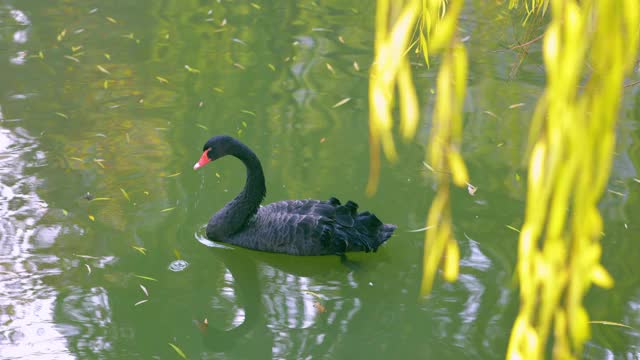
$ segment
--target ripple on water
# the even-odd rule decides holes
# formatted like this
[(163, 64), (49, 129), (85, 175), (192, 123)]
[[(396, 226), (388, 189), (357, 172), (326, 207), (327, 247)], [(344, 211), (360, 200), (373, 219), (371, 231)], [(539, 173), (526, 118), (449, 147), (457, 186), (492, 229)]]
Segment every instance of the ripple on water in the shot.
[[(47, 204), (38, 196), (36, 189), (42, 181), (24, 170), (29, 164), (28, 159), (35, 151), (37, 141), (20, 128), (8, 130), (0, 127), (0, 295), (0, 352), (0, 358), (58, 359), (73, 358), (70, 354), (65, 336), (61, 334), (55, 322), (54, 316), (58, 293), (55, 288), (47, 284), (44, 278), (48, 276), (61, 273), (60, 260), (56, 255), (37, 252), (38, 248), (49, 247), (60, 230), (53, 226), (40, 230), (38, 222), (47, 211)], [(36, 237), (42, 242), (38, 247)]]

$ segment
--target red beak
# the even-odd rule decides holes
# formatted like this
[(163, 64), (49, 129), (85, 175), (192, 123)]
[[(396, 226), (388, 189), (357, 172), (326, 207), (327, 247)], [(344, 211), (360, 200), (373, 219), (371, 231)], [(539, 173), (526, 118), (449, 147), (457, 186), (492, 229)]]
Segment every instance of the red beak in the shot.
[(210, 149), (206, 149), (208, 150), (204, 151), (201, 157), (198, 162), (194, 165), (193, 169), (196, 170), (205, 165), (211, 161), (208, 156), (208, 151), (209, 153)]

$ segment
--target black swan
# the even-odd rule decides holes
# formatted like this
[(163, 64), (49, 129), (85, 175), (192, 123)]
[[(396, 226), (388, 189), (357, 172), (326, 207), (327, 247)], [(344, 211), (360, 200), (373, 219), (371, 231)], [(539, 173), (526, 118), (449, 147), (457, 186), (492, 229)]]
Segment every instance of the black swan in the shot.
[(243, 190), (220, 210), (211, 217), (206, 228), (206, 234), (209, 239), (232, 244), (251, 249), (295, 255), (342, 255), (346, 252), (365, 251), (374, 251), (391, 236), (396, 227), (392, 224), (383, 224), (375, 215), (368, 212), (357, 213), (358, 205), (350, 200), (342, 206), (338, 199), (332, 197), (328, 201), (312, 200), (298, 200), (280, 201), (264, 206), (259, 206), (266, 194), (265, 181), (262, 166), (256, 154), (240, 141), (229, 136), (214, 136), (205, 143), (202, 156), (194, 166), (194, 171), (212, 161), (228, 155), (234, 156), (243, 162), (247, 170), (246, 184)]

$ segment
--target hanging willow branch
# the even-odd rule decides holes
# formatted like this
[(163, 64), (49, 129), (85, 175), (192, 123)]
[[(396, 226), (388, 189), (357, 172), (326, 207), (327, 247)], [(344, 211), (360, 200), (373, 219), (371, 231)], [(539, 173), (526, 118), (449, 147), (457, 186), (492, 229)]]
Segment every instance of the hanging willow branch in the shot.
[[(552, 19), (544, 37), (543, 52), (548, 84), (535, 112), (530, 135), (532, 146), (529, 164), (527, 202), (525, 222), (520, 233), (517, 270), (520, 284), (520, 310), (513, 327), (508, 352), (509, 359), (539, 359), (544, 357), (549, 334), (553, 332), (553, 353), (556, 358), (576, 358), (581, 355), (583, 345), (589, 338), (589, 317), (581, 301), (592, 284), (607, 288), (613, 286), (613, 280), (600, 263), (603, 224), (597, 205), (605, 189), (611, 168), (615, 142), (615, 124), (623, 87), (623, 75), (632, 69), (637, 53), (640, 24), (640, 6), (637, 0), (610, 1), (606, 0), (579, 1), (565, 0), (550, 0)], [(587, 75), (589, 79), (584, 87), (580, 84)], [(586, 75), (587, 61), (592, 70)]]
[[(375, 61), (370, 74), (370, 142), (371, 150), (369, 183), (366, 191), (371, 194), (376, 190), (380, 168), (379, 152), (381, 147), (387, 158), (393, 160), (397, 157), (392, 135), (394, 96), (397, 88), (399, 102), (401, 135), (407, 140), (413, 138), (417, 127), (418, 115), (418, 104), (407, 55), (414, 29), (418, 24), (420, 48), (428, 65), (430, 56), (442, 55), (437, 78), (436, 98), (427, 157), (433, 169), (437, 169), (434, 173), (438, 190), (427, 219), (428, 232), (425, 239), (423, 275), (420, 295), (425, 296), (430, 292), (437, 269), (443, 263), (445, 280), (454, 281), (458, 274), (459, 249), (453, 234), (450, 199), (450, 179), (458, 186), (465, 186), (468, 182), (467, 170), (460, 154), (460, 146), (462, 134), (462, 110), (466, 87), (467, 69), (467, 52), (457, 36), (458, 19), (463, 5), (463, 0), (452, 1), (448, 9), (444, 0), (415, 0), (401, 1), (377, 0), (376, 24)], [(389, 19), (392, 13), (400, 14), (394, 19)]]

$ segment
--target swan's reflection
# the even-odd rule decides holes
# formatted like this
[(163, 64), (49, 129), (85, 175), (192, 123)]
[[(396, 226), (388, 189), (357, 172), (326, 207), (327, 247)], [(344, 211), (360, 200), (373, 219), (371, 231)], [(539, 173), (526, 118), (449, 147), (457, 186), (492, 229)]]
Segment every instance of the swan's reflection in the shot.
[[(315, 276), (307, 266), (296, 266), (288, 262), (300, 258), (259, 253), (244, 249), (230, 248), (213, 248), (214, 257), (226, 267), (225, 284), (216, 296), (238, 305), (232, 307), (232, 328), (216, 323), (215, 319), (209, 318), (209, 323), (203, 331), (204, 344), (211, 351), (238, 355), (246, 352), (254, 357), (258, 354), (267, 358), (277, 358), (300, 354), (317, 353), (318, 348), (330, 349), (333, 343), (349, 330), (349, 324), (361, 308), (361, 300), (351, 294), (345, 294), (345, 282), (358, 288), (358, 283), (349, 269), (343, 267), (336, 257), (305, 258), (305, 260), (325, 264), (315, 267)], [(328, 277), (317, 272), (326, 272), (328, 268), (333, 268), (329, 276), (338, 275), (341, 281), (325, 281)]]

